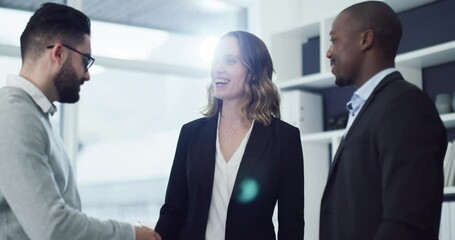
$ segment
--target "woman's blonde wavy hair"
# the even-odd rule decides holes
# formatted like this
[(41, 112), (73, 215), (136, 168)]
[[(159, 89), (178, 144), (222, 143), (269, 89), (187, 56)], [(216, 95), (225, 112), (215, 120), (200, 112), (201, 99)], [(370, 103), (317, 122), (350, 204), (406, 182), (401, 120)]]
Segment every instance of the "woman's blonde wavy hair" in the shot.
[[(231, 31), (221, 37), (233, 37), (237, 39), (239, 44), (241, 61), (247, 66), (248, 70), (245, 83), (246, 87), (244, 98), (242, 101), (242, 110), (241, 114), (249, 120), (255, 120), (267, 126), (271, 123), (273, 117), (280, 119), (280, 97), (276, 86), (272, 81), (272, 76), (274, 71), (272, 59), (264, 42), (256, 36), (248, 32), (242, 31)], [(222, 107), (222, 100), (218, 99), (214, 96), (214, 87), (211, 83), (208, 89), (208, 104), (202, 113), (205, 117), (213, 117), (221, 111)]]

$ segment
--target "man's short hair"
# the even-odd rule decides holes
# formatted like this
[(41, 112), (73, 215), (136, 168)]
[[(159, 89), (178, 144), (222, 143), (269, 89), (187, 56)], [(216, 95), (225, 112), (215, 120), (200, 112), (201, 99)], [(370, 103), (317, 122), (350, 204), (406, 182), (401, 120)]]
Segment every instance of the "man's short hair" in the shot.
[(374, 33), (376, 41), (387, 55), (388, 57), (393, 58), (396, 56), (399, 45), (402, 35), (402, 27), (401, 22), (398, 16), (390, 6), (383, 2), (379, 1), (365, 1), (353, 5), (342, 11), (347, 14), (354, 20), (355, 20), (359, 30), (371, 29)]
[(25, 57), (39, 57), (44, 50), (45, 52), (46, 46), (54, 44), (55, 41), (60, 41), (70, 45), (83, 43), (85, 33), (90, 36), (90, 29), (91, 25), (90, 20), (87, 16), (78, 10), (65, 5), (53, 3), (44, 3), (36, 11), (30, 19), (20, 38), (21, 46), (21, 53), (22, 61), (24, 61)]

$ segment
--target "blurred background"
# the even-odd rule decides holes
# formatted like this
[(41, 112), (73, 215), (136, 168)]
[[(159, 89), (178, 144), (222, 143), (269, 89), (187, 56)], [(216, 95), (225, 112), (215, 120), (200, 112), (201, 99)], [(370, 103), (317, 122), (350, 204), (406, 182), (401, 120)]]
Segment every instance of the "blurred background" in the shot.
[[(180, 128), (184, 123), (200, 117), (200, 112), (206, 101), (206, 91), (209, 81), (209, 68), (212, 51), (221, 35), (230, 30), (247, 30), (248, 1), (182, 0), (79, 0), (75, 1), (51, 1), (72, 6), (81, 10), (92, 19), (92, 54), (96, 59), (95, 65), (90, 69), (91, 80), (82, 86), (80, 103), (73, 105), (58, 105), (58, 114), (52, 118), (55, 129), (61, 133), (76, 170), (83, 203), (83, 210), (90, 215), (105, 219), (111, 218), (134, 222), (139, 221), (154, 227), (164, 200), (165, 191)], [(33, 11), (46, 1), (30, 0), (0, 0), (0, 19), (3, 23), (0, 35), (0, 73), (3, 79), (8, 74), (18, 74), (21, 65), (19, 38)], [(0, 86), (5, 85), (2, 79)]]

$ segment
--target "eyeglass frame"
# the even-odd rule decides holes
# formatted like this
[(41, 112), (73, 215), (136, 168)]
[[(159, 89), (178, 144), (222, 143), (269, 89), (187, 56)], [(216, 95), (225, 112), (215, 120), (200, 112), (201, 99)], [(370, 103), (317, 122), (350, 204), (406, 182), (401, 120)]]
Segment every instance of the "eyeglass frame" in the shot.
[[(88, 72), (88, 69), (94, 64), (95, 60), (95, 59), (88, 54), (83, 53), (68, 45), (62, 43), (61, 45), (66, 48), (75, 52), (85, 57), (83, 60), (84, 62), (84, 71), (87, 72)], [(50, 45), (45, 48), (50, 49), (54, 47), (56, 45), (54, 44), (55, 45)]]

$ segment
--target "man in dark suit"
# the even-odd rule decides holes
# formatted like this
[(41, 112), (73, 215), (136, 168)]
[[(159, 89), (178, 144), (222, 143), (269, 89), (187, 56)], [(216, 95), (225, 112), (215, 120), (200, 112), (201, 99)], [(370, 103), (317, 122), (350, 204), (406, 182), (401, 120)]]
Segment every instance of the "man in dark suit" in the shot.
[(328, 180), (322, 199), (320, 221), (320, 240), (370, 240), (402, 240), (437, 239), (443, 194), (443, 160), (447, 144), (446, 132), (434, 105), (427, 95), (415, 86), (405, 81), (400, 73), (396, 70), (394, 61), (402, 33), (401, 23), (395, 12), (383, 2), (369, 1), (353, 5), (342, 11), (335, 19), (330, 34), (332, 44), (327, 53), (338, 86), (353, 85), (357, 88), (347, 107), (350, 112), (348, 124), (344, 137), (333, 160)]

